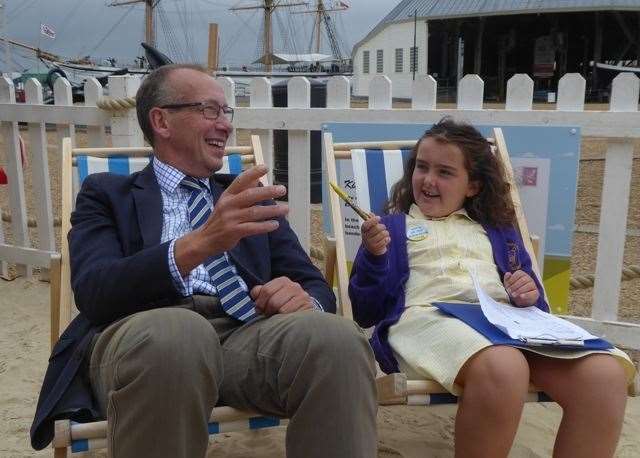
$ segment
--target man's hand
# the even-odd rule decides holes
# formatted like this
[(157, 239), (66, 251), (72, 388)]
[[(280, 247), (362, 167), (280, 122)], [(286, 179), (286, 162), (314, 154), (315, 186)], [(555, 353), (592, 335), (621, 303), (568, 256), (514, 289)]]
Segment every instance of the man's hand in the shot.
[(309, 294), (297, 283), (286, 277), (278, 277), (270, 281), (263, 285), (258, 285), (252, 288), (250, 294), (256, 305), (256, 310), (260, 313), (269, 316), (279, 313), (281, 314), (290, 313), (302, 310), (308, 310), (313, 309), (313, 300)]
[(518, 270), (512, 273), (507, 272), (504, 277), (504, 286), (515, 305), (522, 307), (534, 305), (539, 300), (539, 292), (535, 283), (531, 276), (521, 270)]
[(390, 235), (384, 224), (380, 223), (381, 219), (380, 216), (373, 215), (364, 222), (361, 227), (362, 243), (367, 251), (374, 255), (381, 255), (386, 253), (390, 240)]
[(286, 188), (282, 186), (257, 186), (259, 178), (267, 173), (267, 168), (263, 166), (254, 166), (238, 176), (223, 193), (215, 204), (214, 210), (202, 226), (177, 240), (175, 246), (175, 259), (181, 274), (185, 275), (210, 256), (218, 254), (231, 249), (243, 238), (254, 235), (267, 233), (276, 230), (279, 225), (277, 218), (285, 216), (288, 212), (287, 204), (267, 205), (256, 205), (263, 201), (280, 197), (286, 194)]

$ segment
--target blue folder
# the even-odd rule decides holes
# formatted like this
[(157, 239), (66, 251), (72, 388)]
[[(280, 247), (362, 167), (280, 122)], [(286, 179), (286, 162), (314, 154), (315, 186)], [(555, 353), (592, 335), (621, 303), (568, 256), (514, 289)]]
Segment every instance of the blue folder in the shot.
[(483, 335), (494, 344), (499, 345), (507, 345), (521, 347), (548, 346), (565, 349), (586, 350), (607, 350), (614, 347), (610, 343), (600, 338), (584, 340), (583, 344), (571, 343), (551, 340), (543, 343), (537, 339), (535, 343), (512, 338), (487, 320), (479, 304), (457, 303), (436, 302), (432, 304), (444, 312), (457, 318)]

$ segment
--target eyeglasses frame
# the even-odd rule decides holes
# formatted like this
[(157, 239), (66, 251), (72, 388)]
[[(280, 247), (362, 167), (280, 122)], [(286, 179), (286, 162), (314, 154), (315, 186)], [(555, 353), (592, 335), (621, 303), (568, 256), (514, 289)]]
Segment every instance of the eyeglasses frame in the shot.
[(229, 116), (224, 116), (230, 121), (228, 122), (233, 122), (234, 114), (234, 109), (226, 105), (221, 105), (215, 104), (218, 106), (218, 110), (216, 116), (212, 118), (208, 117), (204, 114), (206, 108), (212, 108), (216, 106), (211, 103), (205, 102), (186, 102), (188, 103), (167, 104), (158, 107), (164, 109), (174, 109), (193, 108), (198, 107), (202, 114), (205, 119), (216, 120), (220, 118), (221, 111), (225, 115), (231, 115)]

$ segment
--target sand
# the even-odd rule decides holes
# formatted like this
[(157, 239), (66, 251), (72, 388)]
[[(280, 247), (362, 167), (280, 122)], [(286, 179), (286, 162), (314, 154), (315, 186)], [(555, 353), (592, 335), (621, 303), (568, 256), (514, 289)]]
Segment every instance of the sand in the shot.
[[(20, 278), (10, 282), (0, 281), (0, 416), (0, 457), (51, 456), (51, 449), (35, 452), (30, 448), (28, 434), (49, 352), (49, 287), (47, 283)], [(378, 414), (379, 457), (452, 457), (455, 406), (413, 407), (381, 407)], [(555, 404), (531, 404), (526, 406), (521, 425), (512, 452), (511, 457), (545, 457), (551, 455), (555, 431), (561, 417), (561, 409)], [(284, 427), (261, 431), (224, 434), (213, 438), (207, 457), (246, 458), (261, 458), (284, 457)], [(629, 398), (623, 432), (617, 457), (636, 457), (640, 450), (640, 398)]]

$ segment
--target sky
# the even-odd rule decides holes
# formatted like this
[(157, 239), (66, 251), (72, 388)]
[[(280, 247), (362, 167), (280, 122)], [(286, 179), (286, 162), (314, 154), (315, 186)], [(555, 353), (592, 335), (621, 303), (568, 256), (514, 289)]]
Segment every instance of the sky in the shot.
[[(89, 55), (100, 61), (108, 57), (116, 57), (119, 62), (134, 60), (135, 56), (143, 54), (139, 43), (144, 40), (144, 7), (143, 3), (115, 7), (107, 5), (116, 2), (121, 3), (126, 0), (0, 0), (5, 6), (5, 21), (8, 38), (63, 56), (71, 58)], [(229, 8), (261, 4), (261, 0), (160, 0), (156, 13), (157, 48), (177, 62), (207, 62), (208, 22), (219, 23), (220, 65), (248, 65), (261, 54), (257, 44), (261, 32), (262, 10), (229, 11)], [(342, 0), (351, 7), (342, 13), (335, 13), (334, 23), (343, 48), (350, 54), (352, 46), (364, 37), (401, 0)], [(304, 11), (305, 5), (279, 9), (273, 20), (275, 51), (297, 53), (309, 52), (313, 22), (313, 14), (284, 14), (293, 10)], [(10, 60), (17, 71), (38, 66), (31, 52), (12, 47)], [(55, 39), (48, 38), (40, 33), (40, 24), (45, 24), (55, 31)], [(7, 57), (4, 45), (0, 43), (0, 67), (6, 68)], [(299, 3), (301, 0), (281, 0), (281, 3)], [(326, 8), (338, 0), (324, 0)], [(315, 4), (315, 0), (302, 0), (310, 3), (309, 10)], [(330, 52), (327, 46), (321, 51)]]

